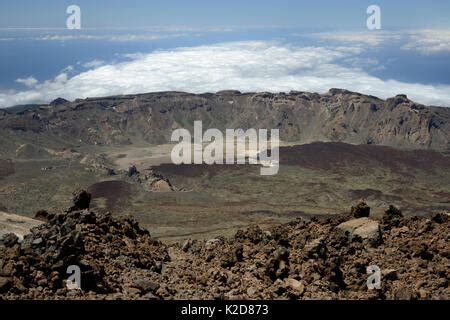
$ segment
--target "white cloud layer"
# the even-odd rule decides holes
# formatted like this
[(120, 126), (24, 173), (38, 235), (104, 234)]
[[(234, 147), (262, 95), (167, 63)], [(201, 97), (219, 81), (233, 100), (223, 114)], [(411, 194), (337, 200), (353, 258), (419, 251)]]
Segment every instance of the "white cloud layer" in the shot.
[(4, 106), (40, 102), (48, 102), (58, 97), (69, 99), (104, 96), (120, 94), (131, 94), (157, 91), (176, 90), (198, 93), (211, 92), (228, 89), (237, 89), (243, 91), (281, 91), (298, 90), (324, 92), (333, 87), (343, 88), (385, 98), (402, 93), (419, 102), (427, 104), (450, 106), (450, 85), (436, 86), (402, 82), (394, 80), (383, 80), (370, 75), (357, 66), (342, 66), (339, 61), (356, 58), (364, 50), (359, 46), (327, 47), (297, 47), (273, 42), (254, 41), (250, 42), (235, 42), (163, 51), (158, 51), (146, 54), (136, 54), (128, 56), (128, 60), (124, 62), (99, 66), (71, 77), (67, 73), (63, 72), (53, 79), (41, 83), (29, 82), (31, 88), (25, 91), (0, 93), (0, 105)]
[(390, 42), (398, 41), (402, 39), (404, 35), (403, 33), (398, 33), (387, 31), (366, 31), (362, 32), (331, 32), (315, 33), (310, 35), (316, 38), (326, 40), (331, 40), (355, 44), (377, 46)]
[(353, 32), (340, 32), (318, 33), (312, 34), (313, 37), (324, 40), (330, 40), (337, 41), (354, 45), (373, 46), (380, 46), (389, 43), (403, 43), (401, 48), (404, 50), (412, 50), (427, 55), (439, 53), (450, 53), (450, 30), (445, 30), (425, 29), (427, 30), (403, 31), (375, 31)]
[(29, 76), (31, 77), (24, 78), (20, 78), (16, 80), (16, 82), (24, 85), (28, 87), (32, 87), (38, 84), (38, 80), (33, 77)]
[(97, 68), (105, 64), (105, 61), (96, 59), (90, 61), (85, 63), (82, 65), (83, 67), (88, 69)]
[(450, 53), (450, 30), (424, 30), (417, 32), (410, 34), (410, 41), (404, 45), (403, 49), (410, 50), (415, 50), (427, 55), (438, 53)]
[(49, 41), (72, 41), (77, 40), (108, 41), (126, 42), (143, 41), (151, 41), (164, 39), (169, 38), (174, 38), (183, 37), (187, 34), (179, 33), (175, 33), (173, 34), (134, 34), (112, 35), (98, 35), (90, 34), (68, 35), (63, 35), (59, 34), (42, 36), (33, 38), (30, 40)]

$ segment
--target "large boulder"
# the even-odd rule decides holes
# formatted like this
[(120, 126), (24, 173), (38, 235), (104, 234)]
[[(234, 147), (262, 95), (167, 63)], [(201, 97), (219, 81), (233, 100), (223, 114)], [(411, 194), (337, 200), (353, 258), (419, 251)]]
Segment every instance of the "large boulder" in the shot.
[(35, 213), (34, 217), (37, 221), (38, 220), (45, 222), (48, 222), (48, 218), (49, 214), (46, 210), (39, 210)]
[[(0, 300), (5, 297), (12, 298), (40, 299), (48, 297), (83, 295), (90, 298), (94, 294), (121, 294), (126, 286), (134, 285), (132, 279), (137, 279), (134, 284), (141, 295), (158, 290), (157, 274), (161, 274), (163, 263), (170, 260), (166, 247), (152, 239), (148, 231), (140, 227), (136, 220), (130, 217), (114, 218), (111, 214), (85, 210), (50, 214), (47, 223), (31, 229), (30, 233), (26, 234), (21, 242), (13, 235), (6, 235), (0, 242)], [(67, 290), (68, 267), (77, 265), (81, 273), (81, 291)]]
[(353, 219), (340, 224), (336, 228), (349, 237), (350, 239), (354, 236), (358, 236), (364, 239), (371, 239), (376, 240), (381, 237), (381, 233), (379, 224), (377, 221), (366, 218), (361, 218), (357, 219)]

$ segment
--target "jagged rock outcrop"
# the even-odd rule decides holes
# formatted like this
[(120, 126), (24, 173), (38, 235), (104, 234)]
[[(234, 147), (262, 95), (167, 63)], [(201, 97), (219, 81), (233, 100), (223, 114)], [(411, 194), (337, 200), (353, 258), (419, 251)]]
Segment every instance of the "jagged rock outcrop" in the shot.
[[(122, 289), (128, 285), (132, 286), (131, 282), (134, 277), (161, 272), (162, 263), (170, 260), (165, 246), (152, 239), (147, 231), (140, 228), (135, 220), (131, 218), (116, 219), (109, 214), (99, 214), (86, 210), (49, 215), (47, 223), (32, 229), (31, 233), (25, 236), (21, 242), (9, 234), (3, 237), (0, 243), (0, 298), (19, 298), (35, 299), (63, 297), (69, 298), (79, 295), (89, 298), (118, 294), (123, 297), (132, 297), (132, 294), (122, 293)], [(81, 290), (69, 291), (66, 285), (68, 266), (78, 266), (81, 271)], [(146, 287), (141, 290), (146, 293), (151, 289), (149, 285), (140, 281), (140, 285)]]
[(151, 169), (146, 169), (142, 171), (144, 172), (139, 172), (135, 166), (131, 166), (127, 172), (127, 176), (140, 185), (145, 191), (154, 192), (170, 192), (175, 190), (174, 186), (171, 183), (167, 178), (160, 174), (155, 172)]
[(73, 193), (73, 206), (67, 210), (69, 212), (83, 210), (88, 209), (90, 205), (91, 199), (91, 194), (84, 190), (78, 190)]
[(387, 230), (392, 228), (393, 227), (399, 227), (403, 219), (403, 215), (401, 211), (396, 207), (392, 205), (391, 204), (387, 210), (386, 210), (384, 215), (382, 219), (382, 224), (384, 229)]
[(370, 217), (370, 208), (365, 201), (361, 200), (357, 205), (352, 207), (351, 210), (351, 215), (356, 218)]
[(51, 106), (57, 106), (62, 105), (69, 102), (69, 101), (63, 98), (60, 97), (56, 99), (51, 102), (50, 103)]
[[(168, 92), (101, 98), (93, 98), (60, 104), (31, 108), (22, 112), (5, 114), (0, 117), (0, 131), (4, 137), (19, 132), (44, 133), (50, 137), (55, 136), (54, 144), (61, 144), (62, 139), (76, 143), (83, 143), (93, 145), (129, 144), (135, 141), (146, 141), (150, 143), (162, 143), (169, 142), (173, 129), (183, 127), (191, 130), (195, 120), (202, 120), (205, 128), (217, 128), (222, 130), (228, 128), (253, 128), (280, 129), (281, 140), (308, 143), (315, 141), (330, 141), (357, 144), (376, 144), (403, 148), (428, 149), (439, 151), (450, 151), (450, 108), (428, 107), (415, 103), (403, 95), (384, 100), (340, 89), (332, 89), (324, 94), (302, 92), (278, 93), (242, 93), (235, 91), (227, 91), (214, 94), (192, 94), (177, 92)], [(22, 143), (26, 143), (28, 135), (24, 135)]]

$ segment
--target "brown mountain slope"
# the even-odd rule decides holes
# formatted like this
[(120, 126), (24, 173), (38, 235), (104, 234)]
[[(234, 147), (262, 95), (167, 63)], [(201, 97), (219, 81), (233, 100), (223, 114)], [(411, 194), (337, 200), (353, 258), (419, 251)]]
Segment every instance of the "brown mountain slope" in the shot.
[(226, 91), (213, 94), (202, 94), (198, 95), (178, 92), (168, 92), (79, 100), (17, 112), (0, 112), (1, 153), (8, 154), (24, 143), (35, 143), (37, 138), (40, 145), (47, 147), (65, 147), (76, 144), (127, 144), (137, 141), (143, 141), (153, 143), (163, 143), (169, 141), (173, 129), (183, 127), (191, 130), (195, 120), (203, 120), (203, 128), (280, 128), (281, 140), (299, 143), (318, 141), (345, 142), (355, 144), (373, 144), (416, 149), (430, 149), (446, 152), (450, 151), (450, 109), (420, 105), (408, 100), (406, 96), (400, 95), (386, 100), (338, 89), (332, 89), (327, 93), (322, 95), (315, 93), (296, 92), (284, 93), (242, 93), (235, 91)]
[(442, 153), (422, 150), (399, 150), (394, 148), (382, 146), (360, 145), (355, 146), (343, 143), (318, 143), (280, 148), (280, 165), (287, 165), (298, 166), (315, 170), (325, 170), (332, 171), (358, 169), (370, 170), (372, 168), (384, 168), (393, 172), (401, 172), (403, 168), (405, 172), (420, 171), (427, 173), (439, 173), (450, 170), (450, 157), (440, 154)]

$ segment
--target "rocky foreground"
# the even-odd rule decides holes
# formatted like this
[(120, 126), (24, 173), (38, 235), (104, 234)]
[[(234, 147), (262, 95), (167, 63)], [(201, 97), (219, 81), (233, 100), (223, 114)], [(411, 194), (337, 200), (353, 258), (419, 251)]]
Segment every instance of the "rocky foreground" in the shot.
[[(405, 218), (397, 208), (391, 206), (379, 222), (370, 218), (370, 209), (364, 202), (353, 208), (351, 213), (323, 219), (299, 220), (264, 231), (255, 225), (238, 232), (233, 239), (218, 238), (207, 241), (187, 241), (181, 245), (167, 245), (155, 240), (132, 217), (116, 218), (108, 214), (101, 214), (89, 209), (90, 195), (84, 192), (75, 197), (73, 207), (62, 213), (54, 214), (39, 211), (38, 218), (46, 222), (34, 228), (21, 242), (15, 234), (6, 234), (0, 242), (0, 299), (450, 299), (449, 279), (450, 275), (449, 216), (445, 213), (424, 217)], [(81, 290), (66, 289), (67, 269), (72, 264), (81, 268)], [(376, 264), (381, 270), (381, 289), (368, 290), (366, 283), (368, 276), (366, 268)]]

